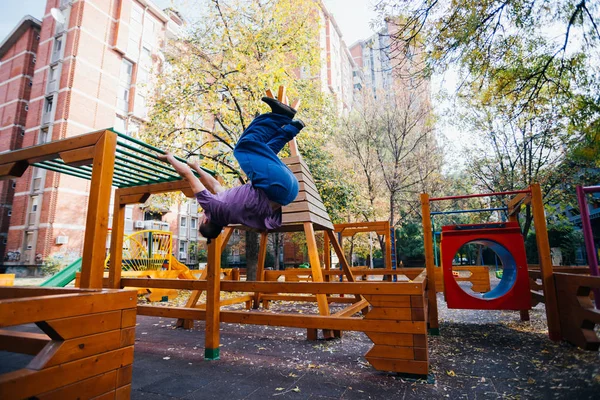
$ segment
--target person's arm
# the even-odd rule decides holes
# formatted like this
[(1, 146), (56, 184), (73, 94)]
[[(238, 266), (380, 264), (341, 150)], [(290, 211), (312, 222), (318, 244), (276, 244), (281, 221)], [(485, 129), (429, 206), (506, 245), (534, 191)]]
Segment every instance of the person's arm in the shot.
[(199, 178), (201, 182), (211, 193), (216, 194), (225, 191), (226, 189), (222, 187), (220, 183), (212, 176), (201, 168), (197, 163), (188, 161), (188, 166), (197, 172), (200, 178)]
[(187, 181), (195, 194), (200, 192), (206, 189), (199, 179), (195, 176), (189, 166), (175, 158), (172, 153), (167, 152), (163, 155), (158, 155), (159, 159), (170, 163), (181, 177)]

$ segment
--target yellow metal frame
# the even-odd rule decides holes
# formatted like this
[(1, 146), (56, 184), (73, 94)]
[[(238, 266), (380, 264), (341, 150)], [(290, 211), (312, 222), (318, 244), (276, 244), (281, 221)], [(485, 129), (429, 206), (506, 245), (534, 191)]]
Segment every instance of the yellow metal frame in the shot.
[[(164, 262), (159, 265), (156, 261), (164, 260), (168, 262), (168, 266), (167, 270), (173, 269), (173, 256), (172, 252), (173, 246), (172, 232), (159, 230), (142, 230), (123, 236), (123, 253), (121, 264), (122, 271), (138, 271), (157, 270), (161, 269)], [(158, 249), (154, 249), (154, 240), (145, 244), (144, 243), (146, 233), (150, 237), (167, 237), (167, 239), (159, 241), (158, 245)], [(110, 262), (110, 253), (105, 260), (105, 269), (108, 269)], [(139, 252), (132, 254), (132, 243)]]

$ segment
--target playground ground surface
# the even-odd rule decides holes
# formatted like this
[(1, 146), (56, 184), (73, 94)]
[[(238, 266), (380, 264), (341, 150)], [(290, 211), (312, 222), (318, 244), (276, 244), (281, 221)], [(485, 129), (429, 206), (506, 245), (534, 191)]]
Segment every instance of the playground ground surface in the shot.
[[(507, 398), (521, 399), (554, 398), (577, 399), (597, 398), (600, 391), (600, 353), (580, 350), (566, 343), (553, 343), (547, 339), (543, 304), (531, 310), (531, 322), (520, 322), (518, 312), (450, 310), (440, 301), (440, 336), (429, 336), (430, 371), (429, 380), (415, 380), (374, 370), (362, 356), (372, 347), (369, 339), (361, 332), (345, 332), (343, 338), (331, 341), (307, 342), (305, 329), (229, 324), (221, 324), (221, 359), (217, 361), (204, 361), (204, 321), (197, 322), (193, 330), (174, 329), (175, 320), (138, 316), (132, 387), (133, 399), (318, 399), (409, 399), (416, 398), (483, 399)], [(317, 313), (312, 304), (273, 302), (270, 311)], [(0, 352), (0, 374), (11, 369), (9, 364), (23, 364), (25, 356)], [(180, 303), (187, 296), (181, 296), (173, 302)]]

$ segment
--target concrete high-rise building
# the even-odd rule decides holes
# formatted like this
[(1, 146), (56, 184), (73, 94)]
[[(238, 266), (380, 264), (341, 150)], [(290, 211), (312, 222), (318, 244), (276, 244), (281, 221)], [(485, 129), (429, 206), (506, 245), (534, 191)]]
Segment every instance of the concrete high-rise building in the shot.
[[(147, 117), (146, 96), (153, 89), (150, 76), (159, 65), (166, 38), (177, 34), (182, 22), (178, 14), (170, 10), (162, 11), (148, 0), (47, 0), (42, 22), (26, 17), (1, 45), (0, 82), (0, 109), (2, 113), (1, 151), (62, 139), (92, 131), (111, 127), (134, 136)], [(7, 184), (14, 188), (14, 196), (3, 187), (2, 208), (10, 211), (10, 225), (6, 239), (5, 264), (36, 265), (52, 253), (71, 258), (81, 255), (89, 181), (30, 167), (23, 177)], [(152, 219), (152, 215), (137, 207), (128, 210), (128, 226), (130, 230), (146, 227), (144, 222), (135, 224), (136, 220)], [(24, 111), (15, 110), (22, 106)]]

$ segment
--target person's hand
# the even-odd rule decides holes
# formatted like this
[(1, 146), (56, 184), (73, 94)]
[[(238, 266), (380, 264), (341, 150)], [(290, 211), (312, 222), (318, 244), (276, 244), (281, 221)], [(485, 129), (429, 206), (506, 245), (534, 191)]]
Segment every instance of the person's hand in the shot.
[(200, 169), (200, 167), (198, 163), (194, 161), (189, 161), (188, 159), (187, 164), (191, 169), (196, 170), (196, 171)]
[(161, 154), (157, 155), (157, 158), (162, 161), (168, 161), (168, 159), (171, 155), (172, 158), (172, 153), (169, 151), (167, 151), (163, 154)]

